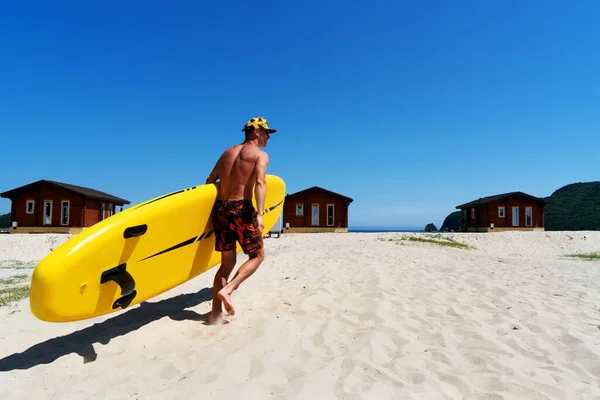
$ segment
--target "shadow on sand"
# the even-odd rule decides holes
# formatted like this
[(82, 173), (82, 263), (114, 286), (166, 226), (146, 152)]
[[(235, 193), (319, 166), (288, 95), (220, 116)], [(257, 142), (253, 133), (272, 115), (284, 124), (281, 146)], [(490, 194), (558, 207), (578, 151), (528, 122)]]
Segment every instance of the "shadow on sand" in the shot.
[(188, 320), (205, 321), (209, 313), (202, 315), (190, 310), (184, 309), (195, 306), (212, 299), (212, 288), (204, 288), (198, 292), (180, 295), (154, 303), (141, 302), (137, 307), (115, 317), (67, 335), (53, 338), (33, 346), (21, 353), (15, 353), (0, 360), (0, 372), (22, 369), (26, 369), (43, 364), (48, 364), (65, 355), (76, 353), (83, 357), (84, 363), (96, 361), (97, 355), (93, 347), (94, 343), (108, 344), (111, 339), (127, 334), (140, 328), (147, 324), (165, 317), (178, 321)]

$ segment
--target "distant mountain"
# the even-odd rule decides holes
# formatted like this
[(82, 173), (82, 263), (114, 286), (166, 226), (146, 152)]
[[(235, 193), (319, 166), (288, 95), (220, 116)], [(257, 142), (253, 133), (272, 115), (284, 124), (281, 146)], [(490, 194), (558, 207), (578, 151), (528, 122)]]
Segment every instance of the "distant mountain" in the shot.
[(430, 224), (427, 224), (423, 231), (426, 232), (437, 232), (437, 229), (433, 223), (428, 223)]
[(9, 228), (11, 219), (10, 220), (11, 215), (10, 213), (6, 213), (8, 214), (0, 215), (0, 228)]
[(551, 203), (545, 207), (545, 230), (600, 230), (600, 182), (590, 182), (588, 183), (575, 183), (564, 186), (557, 190), (551, 196), (544, 198)]

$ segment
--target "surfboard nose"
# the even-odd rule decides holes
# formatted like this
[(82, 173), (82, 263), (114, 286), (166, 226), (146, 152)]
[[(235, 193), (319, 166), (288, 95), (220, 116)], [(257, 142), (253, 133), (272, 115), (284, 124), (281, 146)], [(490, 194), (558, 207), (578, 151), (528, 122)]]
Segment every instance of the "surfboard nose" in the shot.
[(52, 287), (51, 282), (53, 281), (52, 276), (48, 267), (43, 259), (35, 268), (31, 279), (29, 300), (30, 302), (30, 309), (33, 315), (37, 318), (44, 321), (53, 322), (58, 321), (58, 316), (53, 311), (51, 300), (53, 296), (49, 295), (50, 288)]

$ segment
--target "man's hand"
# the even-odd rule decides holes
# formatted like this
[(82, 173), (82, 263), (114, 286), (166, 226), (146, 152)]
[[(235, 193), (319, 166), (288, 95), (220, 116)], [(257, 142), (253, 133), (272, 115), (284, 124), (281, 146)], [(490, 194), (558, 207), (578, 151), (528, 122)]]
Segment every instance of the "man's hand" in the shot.
[(258, 227), (261, 233), (263, 232), (264, 226), (263, 219), (262, 215), (257, 215), (257, 219)]

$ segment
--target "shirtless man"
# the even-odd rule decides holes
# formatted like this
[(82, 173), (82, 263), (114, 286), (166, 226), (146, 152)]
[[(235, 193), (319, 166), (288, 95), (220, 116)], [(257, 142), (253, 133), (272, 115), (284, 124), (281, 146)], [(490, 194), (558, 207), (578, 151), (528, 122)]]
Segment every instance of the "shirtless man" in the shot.
[[(255, 272), (264, 259), (264, 251), (262, 237), (264, 204), (266, 192), (266, 169), (269, 159), (267, 153), (259, 148), (266, 146), (271, 134), (277, 130), (268, 128), (267, 120), (258, 116), (249, 120), (242, 130), (245, 134), (245, 141), (228, 149), (222, 154), (206, 181), (208, 185), (220, 179), (220, 189), (213, 209), (212, 220), (215, 233), (215, 250), (221, 252), (221, 265), (214, 278), (212, 311), (208, 319), (209, 325), (225, 320), (222, 310), (223, 304), (229, 315), (235, 315), (235, 310), (231, 300), (231, 294), (238, 286)], [(242, 249), (249, 257), (231, 281), (226, 283), (236, 263), (236, 241), (240, 242)], [(257, 205), (257, 211), (252, 204), (253, 186)]]

